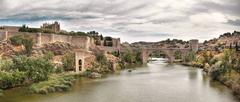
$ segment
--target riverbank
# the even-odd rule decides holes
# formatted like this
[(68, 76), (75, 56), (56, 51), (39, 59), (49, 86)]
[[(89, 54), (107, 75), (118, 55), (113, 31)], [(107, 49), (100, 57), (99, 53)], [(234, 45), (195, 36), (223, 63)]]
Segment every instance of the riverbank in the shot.
[(234, 95), (238, 97), (240, 100), (240, 74), (238, 72), (234, 71), (234, 70), (229, 73), (220, 74), (219, 77), (213, 78), (210, 66), (205, 66), (199, 65), (193, 62), (194, 63), (186, 63), (180, 62), (182, 63), (176, 63), (184, 66), (186, 66), (193, 67), (203, 69), (203, 71), (207, 73), (209, 77), (210, 76), (213, 79), (211, 80), (215, 80), (219, 82), (227, 87), (232, 90)]
[(45, 94), (56, 92), (68, 91), (74, 83), (74, 80), (76, 80), (76, 74), (54, 74), (50, 76), (48, 80), (37, 83), (32, 84), (29, 89), (30, 93)]

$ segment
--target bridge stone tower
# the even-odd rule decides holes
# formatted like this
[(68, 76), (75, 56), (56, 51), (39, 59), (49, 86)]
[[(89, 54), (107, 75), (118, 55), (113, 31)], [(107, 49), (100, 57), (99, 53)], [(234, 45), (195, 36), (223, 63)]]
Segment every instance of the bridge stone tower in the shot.
[(198, 50), (198, 40), (197, 39), (193, 39), (189, 41), (190, 47), (192, 51), (197, 52)]
[(141, 58), (142, 58), (142, 62), (143, 64), (147, 64), (148, 60), (148, 51), (146, 49), (142, 49)]

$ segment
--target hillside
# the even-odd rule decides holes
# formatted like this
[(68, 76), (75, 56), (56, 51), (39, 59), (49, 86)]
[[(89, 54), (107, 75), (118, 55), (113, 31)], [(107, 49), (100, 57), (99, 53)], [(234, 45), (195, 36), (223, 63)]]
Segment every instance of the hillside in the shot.
[(157, 42), (135, 42), (129, 45), (132, 47), (141, 48), (145, 47), (143, 48), (187, 48), (188, 46), (188, 42), (186, 41), (175, 39), (170, 40), (172, 39), (170, 39), (166, 39), (168, 40), (165, 40)]
[(204, 42), (205, 47), (210, 48), (214, 48), (219, 47), (217, 48), (221, 47), (225, 47), (236, 46), (234, 45), (239, 44), (240, 38), (240, 32), (236, 31), (232, 32), (234, 33), (227, 32), (229, 33), (225, 33), (221, 35), (217, 38), (212, 39)]

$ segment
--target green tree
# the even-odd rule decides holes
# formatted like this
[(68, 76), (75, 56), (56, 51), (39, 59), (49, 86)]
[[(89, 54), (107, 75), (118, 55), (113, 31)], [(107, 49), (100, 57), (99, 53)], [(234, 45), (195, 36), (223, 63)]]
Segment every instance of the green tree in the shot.
[(70, 70), (75, 69), (75, 57), (74, 53), (68, 53), (64, 55), (62, 59), (63, 67), (64, 70), (66, 71)]
[(182, 54), (181, 51), (177, 50), (174, 54), (175, 59), (181, 59)]
[(133, 53), (130, 51), (126, 51), (128, 52), (125, 52), (122, 59), (125, 61), (123, 62), (131, 63), (135, 62), (135, 58)]
[(192, 51), (191, 51), (186, 55), (184, 60), (187, 62), (190, 62), (195, 60), (196, 58), (196, 53)]
[(26, 50), (27, 55), (30, 56), (32, 52), (33, 46), (34, 43), (32, 38), (27, 38), (29, 39), (24, 39), (23, 42), (23, 44)]
[(31, 58), (24, 56), (17, 56), (13, 58), (13, 62), (14, 64), (13, 68), (14, 70), (18, 70), (22, 72), (26, 72), (27, 77), (30, 81), (37, 82), (42, 81), (48, 79), (48, 75), (52, 72), (53, 72), (54, 67), (51, 62), (43, 58)]
[(221, 68), (223, 69), (224, 73), (227, 72), (230, 74), (231, 74), (231, 70), (234, 69), (234, 61), (235, 51), (231, 49), (226, 49), (225, 51), (224, 49), (224, 54), (221, 60), (222, 60), (222, 63)]
[(6, 72), (0, 71), (0, 90), (1, 88), (4, 89), (14, 87), (20, 85), (25, 81), (26, 77), (25, 72), (16, 71), (10, 72)]
[(49, 61), (53, 58), (54, 54), (52, 51), (50, 51), (46, 53), (43, 57), (45, 60)]
[(107, 60), (106, 56), (102, 53), (98, 53), (94, 56), (96, 56), (96, 61), (100, 63), (102, 65), (106, 65), (108, 61)]

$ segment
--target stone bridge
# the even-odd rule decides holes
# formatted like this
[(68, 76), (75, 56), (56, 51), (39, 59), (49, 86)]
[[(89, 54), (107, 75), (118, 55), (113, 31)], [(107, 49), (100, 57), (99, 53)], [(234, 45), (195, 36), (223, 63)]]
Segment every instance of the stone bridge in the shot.
[(180, 51), (181, 53), (181, 58), (184, 59), (187, 54), (192, 51), (195, 52), (199, 51), (198, 50), (198, 40), (194, 39), (195, 40), (190, 40), (189, 43), (190, 47), (188, 48), (144, 48), (142, 49), (142, 53), (141, 57), (142, 59), (142, 63), (145, 64), (148, 62), (148, 58), (151, 53), (153, 53), (153, 51), (160, 51), (164, 53), (168, 59), (169, 63), (173, 63), (175, 60), (175, 52)]
[(142, 49), (142, 63), (146, 64), (148, 60), (149, 55), (155, 51), (160, 51), (164, 53), (168, 59), (169, 62), (172, 63), (175, 61), (175, 52), (179, 51), (181, 52), (181, 56), (183, 60), (184, 58), (191, 50), (190, 48), (145, 48), (147, 49)]

